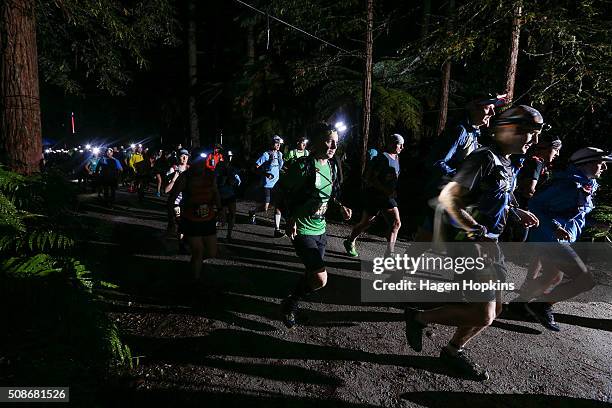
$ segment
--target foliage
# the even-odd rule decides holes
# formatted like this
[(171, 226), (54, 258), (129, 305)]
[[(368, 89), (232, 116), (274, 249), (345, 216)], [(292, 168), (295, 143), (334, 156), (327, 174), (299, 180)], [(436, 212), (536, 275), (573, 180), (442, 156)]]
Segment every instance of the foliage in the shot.
[(81, 93), (84, 81), (94, 81), (98, 88), (117, 95), (124, 93), (123, 88), (130, 79), (130, 71), (135, 68), (142, 69), (147, 67), (146, 51), (157, 44), (169, 46), (176, 44), (175, 34), (177, 26), (174, 16), (174, 3), (169, 0), (154, 0), (127, 2), (112, 0), (39, 0), (37, 4), (37, 24), (39, 43), (39, 62), (42, 76), (46, 82), (60, 86), (70, 93)]
[[(61, 383), (69, 383), (83, 376), (102, 376), (131, 365), (130, 349), (120, 340), (118, 328), (97, 304), (93, 288), (97, 285), (109, 285), (94, 278), (89, 270), (77, 259), (68, 254), (75, 245), (75, 230), (71, 224), (72, 191), (57, 174), (44, 174), (24, 177), (0, 168), (0, 265), (0, 304), (11, 329), (0, 343), (7, 351), (9, 360), (17, 361), (14, 369), (29, 378), (56, 379)], [(20, 360), (20, 351), (27, 348), (28, 359)]]

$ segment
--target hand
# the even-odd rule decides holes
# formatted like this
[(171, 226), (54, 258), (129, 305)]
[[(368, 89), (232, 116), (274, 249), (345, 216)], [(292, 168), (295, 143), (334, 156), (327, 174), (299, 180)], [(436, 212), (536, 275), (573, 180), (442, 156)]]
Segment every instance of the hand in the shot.
[(266, 178), (271, 179), (275, 178), (274, 177), (274, 175), (270, 173), (267, 173), (266, 176)]
[(292, 240), (296, 237), (297, 233), (297, 227), (296, 222), (292, 220), (288, 220), (285, 227), (285, 232), (288, 237)]
[(555, 231), (555, 238), (558, 240), (566, 241), (570, 241), (571, 237), (568, 231), (563, 228), (559, 226)]
[(523, 210), (519, 208), (514, 208), (515, 212), (515, 213), (519, 218), (520, 221), (523, 226), (528, 227), (535, 227), (539, 226), (539, 221), (537, 217), (532, 213), (528, 211)]
[(352, 216), (352, 211), (350, 208), (343, 206), (341, 206), (342, 218), (343, 216), (344, 221), (349, 221)]

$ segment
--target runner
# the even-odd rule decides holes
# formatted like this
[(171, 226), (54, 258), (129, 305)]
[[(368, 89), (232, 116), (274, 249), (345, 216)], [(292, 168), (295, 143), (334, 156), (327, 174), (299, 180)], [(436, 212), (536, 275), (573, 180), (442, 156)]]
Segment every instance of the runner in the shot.
[(135, 184), (138, 195), (138, 198), (141, 203), (144, 199), (145, 193), (152, 178), (154, 173), (155, 157), (150, 155), (146, 153), (143, 160), (139, 161), (134, 164), (135, 172)]
[(115, 199), (115, 194), (120, 176), (120, 175), (123, 170), (121, 163), (113, 157), (114, 152), (112, 148), (106, 148), (106, 156), (100, 159), (96, 167), (96, 177), (102, 187), (104, 196), (104, 201), (109, 208), (113, 207)]
[(550, 135), (549, 133), (545, 133), (539, 137), (539, 143), (534, 147), (532, 155), (525, 160), (518, 176), (516, 195), (517, 200), (521, 208), (527, 209), (529, 200), (535, 193), (539, 187), (547, 183), (551, 176), (551, 166), (553, 161), (559, 156), (562, 145), (561, 140), (556, 136)]
[(286, 161), (285, 159), (285, 164), (288, 165), (298, 158), (308, 156), (310, 152), (306, 148), (308, 141), (307, 137), (300, 137), (297, 142), (295, 149), (291, 149), (287, 154)]
[[(177, 234), (177, 238), (179, 243), (179, 252), (183, 253), (187, 250), (184, 245), (183, 236), (178, 230), (177, 226), (180, 220), (180, 205), (182, 198), (182, 193), (179, 193), (173, 202), (168, 201), (168, 223), (167, 232), (169, 235), (173, 234)], [(178, 164), (172, 165), (167, 172), (166, 175), (168, 182), (164, 190), (166, 194), (170, 193), (179, 176), (189, 168), (189, 164), (188, 163), (190, 155), (186, 149), (182, 149), (177, 152), (178, 156)]]
[(444, 186), (452, 179), (458, 168), (468, 155), (480, 147), (481, 128), (487, 128), (491, 119), (495, 114), (495, 109), (504, 106), (507, 102), (505, 94), (494, 97), (488, 96), (474, 99), (465, 106), (465, 116), (457, 125), (446, 130), (442, 136), (442, 142), (435, 145), (430, 157), (433, 162), (434, 171), (425, 188), (426, 213), (423, 217), (423, 223), (419, 228), (415, 237), (415, 241), (431, 241), (433, 228), (433, 212), (431, 208), (435, 207), (435, 200)]
[(154, 166), (153, 171), (155, 178), (156, 186), (156, 190), (155, 197), (161, 197), (163, 184), (164, 184), (164, 177), (166, 173), (169, 166), (166, 156), (165, 152), (161, 149), (157, 154), (155, 158), (155, 162)]
[(218, 144), (215, 144), (214, 148), (212, 153), (208, 154), (205, 161), (207, 169), (213, 172), (215, 171), (216, 166), (220, 163), (224, 161), (224, 157), (222, 153), (222, 145)]
[(143, 146), (139, 145), (131, 149), (132, 153), (129, 156), (127, 164), (128, 164), (130, 171), (130, 179), (131, 177), (130, 183), (129, 192), (137, 192), (136, 179), (137, 174), (136, 169), (136, 164), (144, 160), (142, 152), (142, 147)]
[(506, 94), (495, 97), (488, 97), (478, 98), (470, 102), (466, 106), (467, 115), (465, 119), (461, 120), (455, 128), (446, 134), (445, 143), (441, 144), (447, 149), (443, 158), (435, 162), (434, 165), (442, 174), (447, 181), (454, 176), (458, 168), (468, 155), (481, 146), (479, 139), (481, 135), (480, 128), (489, 126), (490, 119), (495, 115), (495, 108), (504, 106), (506, 103)]
[(236, 202), (237, 188), (240, 186), (241, 182), (238, 169), (234, 167), (232, 162), (233, 156), (232, 152), (228, 151), (226, 156), (227, 160), (223, 161), (217, 165), (216, 169), (217, 175), (217, 183), (221, 200), (222, 209), (224, 217), (227, 221), (227, 241), (231, 243), (233, 228), (235, 223), (236, 207)]
[[(595, 284), (593, 275), (587, 269), (584, 263), (570, 245), (579, 238), (586, 224), (586, 215), (594, 209), (593, 199), (598, 187), (597, 181), (607, 168), (607, 163), (612, 162), (612, 156), (597, 148), (588, 147), (577, 150), (570, 158), (568, 168), (564, 171), (554, 175), (546, 187), (535, 195), (529, 202), (530, 208), (540, 220), (540, 226), (530, 232), (529, 243), (547, 243), (541, 245), (535, 244), (541, 269), (541, 275), (536, 278), (529, 276), (523, 285), (520, 296), (512, 302), (530, 302), (523, 304), (528, 313), (548, 329), (554, 331), (560, 330), (552, 312), (552, 305), (557, 302), (569, 299), (592, 288)], [(562, 275), (568, 281), (554, 286), (561, 281)]]
[[(454, 276), (462, 281), (470, 280), (479, 282), (506, 278), (503, 260), (496, 243), (497, 238), (503, 230), (512, 200), (513, 169), (509, 158), (511, 154), (525, 154), (530, 146), (537, 142), (544, 121), (538, 111), (528, 106), (520, 105), (504, 112), (495, 122), (494, 135), (494, 146), (480, 148), (469, 155), (451, 181), (445, 187), (439, 197), (440, 206), (445, 210), (453, 225), (448, 228), (448, 241), (484, 241), (495, 247), (486, 252), (494, 257), (491, 267)], [(425, 311), (406, 308), (406, 334), (409, 346), (418, 352), (422, 350), (422, 334), (425, 327), (433, 323), (457, 327), (451, 340), (442, 350), (440, 356), (443, 362), (466, 377), (478, 381), (488, 380), (488, 372), (469, 359), (464, 350), (465, 345), (493, 322), (502, 309), (500, 291), (462, 291), (466, 303), (452, 304)], [(526, 226), (537, 225), (538, 220), (533, 214), (517, 208), (513, 208)], [(467, 254), (473, 256), (481, 256), (477, 246), (465, 245), (475, 254)], [(474, 217), (469, 213), (468, 206), (475, 208)]]
[(182, 193), (180, 216), (180, 231), (186, 236), (191, 252), (191, 270), (196, 281), (201, 281), (203, 260), (215, 257), (217, 252), (216, 221), (217, 210), (221, 204), (214, 174), (206, 169), (205, 160), (196, 155), (196, 159), (188, 169), (179, 175), (172, 187), (168, 201), (169, 206), (173, 206), (178, 196)]
[(97, 165), (100, 159), (100, 156), (97, 150), (92, 153), (92, 154), (85, 164), (85, 170), (87, 174), (86, 181), (86, 185), (88, 180), (89, 181), (93, 191), (97, 193), (99, 199), (101, 196), (101, 186), (96, 176), (96, 171)]
[[(271, 150), (263, 153), (256, 162), (255, 168), (263, 173), (262, 178), (262, 197), (260, 203), (249, 211), (249, 217), (252, 225), (256, 223), (256, 213), (261, 212), (267, 212), (271, 202), (273, 201), (273, 190), (280, 177), (280, 171), (284, 164), (283, 157), (280, 148), (283, 141), (280, 136), (276, 135), (272, 139), (272, 143)], [(275, 214), (274, 218), (275, 224), (274, 237), (278, 238), (286, 235), (280, 230), (281, 212), (279, 208), (275, 207)]]
[(395, 249), (395, 245), (398, 233), (401, 226), (400, 216), (396, 200), (397, 196), (397, 187), (400, 170), (399, 155), (404, 147), (404, 138), (398, 134), (392, 134), (385, 152), (374, 157), (369, 164), (365, 175), (364, 206), (360, 222), (354, 226), (350, 235), (343, 243), (347, 254), (353, 257), (358, 257), (355, 242), (358, 236), (366, 230), (374, 220), (379, 212), (382, 212), (389, 226), (389, 230), (387, 234), (387, 246), (384, 257), (393, 256)]
[(337, 199), (340, 188), (339, 169), (334, 157), (338, 143), (338, 133), (330, 126), (321, 124), (315, 131), (311, 156), (299, 158), (282, 181), (283, 202), (289, 215), (286, 226), (286, 232), (292, 240), (296, 253), (305, 265), (305, 274), (292, 293), (281, 303), (284, 323), (289, 328), (296, 326), (296, 314), (298, 310), (298, 302), (326, 285), (327, 279), (324, 257), (327, 240), (325, 214), (330, 201), (340, 205), (344, 220), (351, 218), (351, 210), (339, 203)]

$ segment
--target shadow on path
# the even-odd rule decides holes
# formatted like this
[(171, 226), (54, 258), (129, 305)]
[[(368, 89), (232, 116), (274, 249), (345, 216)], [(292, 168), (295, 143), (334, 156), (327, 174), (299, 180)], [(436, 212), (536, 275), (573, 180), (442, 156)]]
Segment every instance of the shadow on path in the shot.
[(567, 408), (591, 408), (610, 407), (610, 404), (600, 401), (577, 398), (536, 394), (488, 394), (464, 392), (430, 391), (425, 392), (404, 393), (401, 398), (421, 405), (430, 408), (451, 408), (455, 407), (488, 408), (494, 407), (501, 408), (527, 408), (544, 407)]
[[(199, 337), (165, 338), (156, 338), (140, 336), (128, 336), (126, 340), (135, 353), (144, 355), (151, 361), (157, 361), (172, 364), (200, 364), (205, 365), (210, 356), (221, 357), (225, 356), (253, 358), (296, 360), (360, 361), (376, 364), (419, 369), (456, 378), (465, 378), (447, 368), (437, 357), (387, 354), (379, 354), (333, 346), (298, 343), (247, 331), (230, 329), (220, 329), (212, 332), (208, 335)], [(299, 377), (287, 381), (300, 381)], [(218, 364), (224, 364), (223, 360)]]

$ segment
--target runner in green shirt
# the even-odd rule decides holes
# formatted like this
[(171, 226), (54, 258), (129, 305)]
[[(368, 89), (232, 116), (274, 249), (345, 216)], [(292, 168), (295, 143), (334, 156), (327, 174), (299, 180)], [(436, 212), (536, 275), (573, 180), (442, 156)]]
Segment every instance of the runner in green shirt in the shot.
[(294, 290), (282, 303), (282, 308), (285, 325), (290, 328), (296, 325), (296, 314), (298, 310), (298, 302), (310, 294), (326, 285), (327, 274), (323, 258), (327, 241), (325, 215), (329, 203), (334, 202), (340, 205), (344, 219), (348, 220), (351, 216), (351, 210), (338, 202), (337, 198), (339, 191), (339, 168), (333, 157), (336, 151), (338, 142), (338, 133), (331, 127), (323, 123), (316, 129), (313, 139), (313, 150), (311, 156), (299, 158), (290, 169), (286, 177), (281, 180), (285, 199), (285, 210), (289, 217), (286, 226), (286, 233), (291, 239), (297, 254), (305, 265), (306, 273)]
[(298, 139), (296, 148), (291, 150), (288, 152), (285, 160), (286, 164), (289, 164), (296, 159), (301, 158), (299, 157), (309, 156), (309, 151), (305, 149), (308, 142), (307, 137), (302, 137)]

